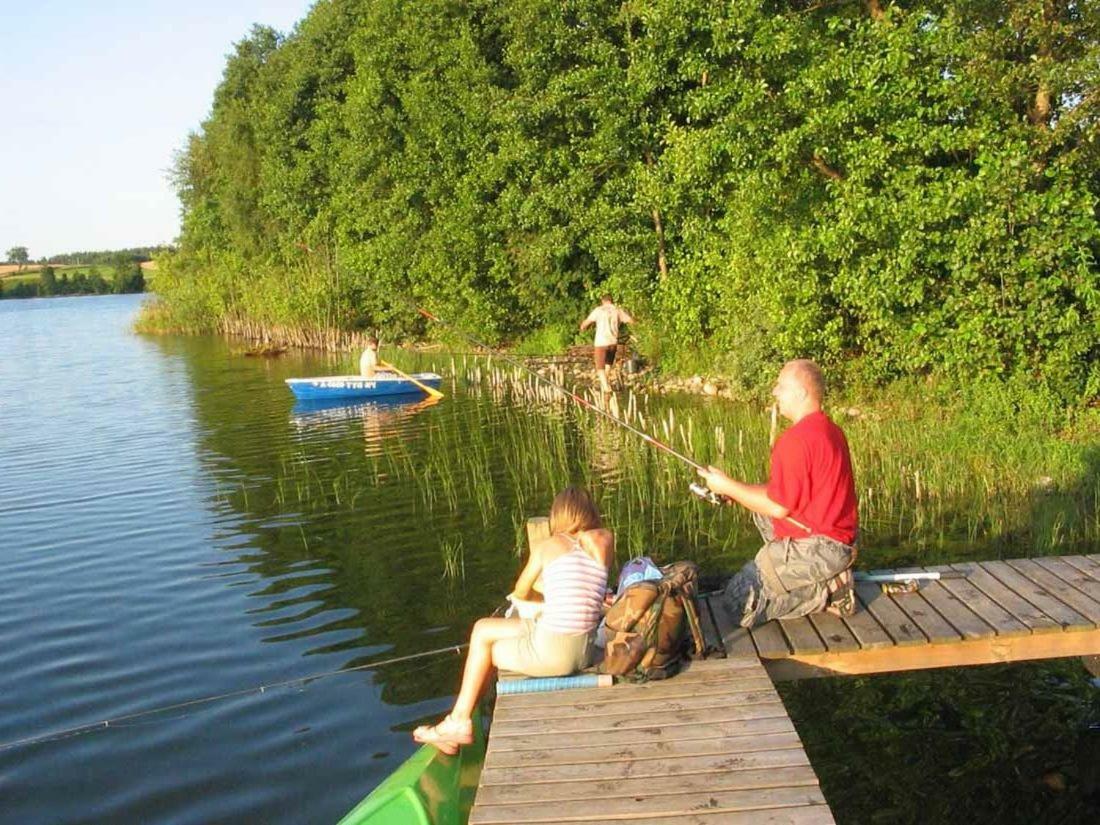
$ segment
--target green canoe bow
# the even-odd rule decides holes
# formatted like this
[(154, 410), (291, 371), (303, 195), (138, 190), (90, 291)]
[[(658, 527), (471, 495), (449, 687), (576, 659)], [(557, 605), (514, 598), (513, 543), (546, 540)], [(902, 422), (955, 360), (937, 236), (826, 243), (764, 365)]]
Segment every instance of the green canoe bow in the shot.
[(474, 799), (485, 754), (485, 735), (480, 714), (474, 714), (474, 743), (461, 748), (456, 756), (446, 756), (427, 744), (421, 747), (340, 821), (337, 825), (465, 825)]

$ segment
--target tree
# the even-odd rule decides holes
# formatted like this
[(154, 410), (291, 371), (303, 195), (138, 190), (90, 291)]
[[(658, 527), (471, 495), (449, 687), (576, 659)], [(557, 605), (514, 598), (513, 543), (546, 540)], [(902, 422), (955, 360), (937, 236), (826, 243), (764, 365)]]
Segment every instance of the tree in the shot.
[(8, 250), (7, 255), (10, 262), (19, 265), (20, 271), (29, 260), (28, 248), (24, 246), (16, 246)]
[(56, 280), (55, 271), (52, 266), (47, 265), (42, 267), (39, 274), (39, 294), (42, 296), (49, 296), (55, 294), (56, 288)]

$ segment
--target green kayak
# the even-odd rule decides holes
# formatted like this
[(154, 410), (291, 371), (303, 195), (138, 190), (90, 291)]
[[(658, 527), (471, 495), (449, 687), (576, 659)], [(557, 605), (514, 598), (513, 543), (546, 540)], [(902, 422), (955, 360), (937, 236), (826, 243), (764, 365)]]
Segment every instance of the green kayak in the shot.
[(448, 757), (429, 745), (421, 747), (340, 821), (338, 825), (465, 825), (472, 807), (485, 754), (486, 741), (479, 712), (474, 719), (475, 742), (460, 749), (457, 755)]

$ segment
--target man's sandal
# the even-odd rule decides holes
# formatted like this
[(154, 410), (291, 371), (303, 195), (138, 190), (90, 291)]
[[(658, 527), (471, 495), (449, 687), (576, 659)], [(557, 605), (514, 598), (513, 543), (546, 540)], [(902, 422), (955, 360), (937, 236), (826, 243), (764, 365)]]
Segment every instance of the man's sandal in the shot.
[(433, 726), (421, 726), (416, 728), (413, 733), (413, 737), (416, 742), (423, 744), (429, 744), (447, 755), (456, 755), (460, 746), (472, 744), (473, 740), (472, 720), (456, 720), (448, 715), (439, 723)]
[(842, 617), (848, 617), (854, 615), (857, 609), (857, 604), (852, 574), (849, 570), (842, 573), (829, 582), (827, 586), (830, 590), (826, 608), (827, 612)]

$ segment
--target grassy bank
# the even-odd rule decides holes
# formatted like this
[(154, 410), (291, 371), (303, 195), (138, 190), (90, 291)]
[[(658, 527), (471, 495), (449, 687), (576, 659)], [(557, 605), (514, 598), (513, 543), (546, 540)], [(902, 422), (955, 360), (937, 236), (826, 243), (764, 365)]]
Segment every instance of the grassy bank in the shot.
[[(875, 403), (856, 409), (846, 400), (829, 404), (828, 411), (842, 424), (850, 441), (860, 500), (862, 544), (867, 565), (932, 564), (971, 558), (1091, 551), (1100, 540), (1100, 445), (1095, 410), (1079, 416), (1073, 429), (1051, 429), (1045, 416), (1022, 410), (1007, 388), (981, 385), (947, 398), (944, 389), (918, 395), (914, 386), (897, 386), (881, 393)], [(715, 570), (726, 569), (755, 550), (759, 538), (742, 508), (716, 508), (700, 503), (681, 506), (693, 477), (690, 468), (660, 454), (624, 429), (589, 412), (496, 359), (387, 352), (403, 369), (434, 368), (471, 392), (486, 393), (499, 402), (490, 420), (482, 408), (458, 405), (440, 417), (432, 448), (416, 466), (400, 441), (389, 444), (374, 457), (368, 488), (396, 475), (412, 474), (421, 486), (424, 511), (459, 510), (468, 490), (485, 525), (511, 512), (521, 535), (523, 516), (567, 483), (579, 481), (602, 493), (601, 507), (620, 533), (620, 558), (655, 552), (663, 557), (688, 556)], [(763, 405), (721, 399), (625, 392), (611, 412), (701, 462), (715, 463), (740, 479), (763, 480), (768, 470), (770, 417)], [(363, 493), (362, 479), (349, 476), (323, 489), (293, 467), (277, 484), (280, 507), (334, 507)], [(459, 569), (454, 548), (447, 548), (448, 569)], [(501, 501), (501, 477), (516, 501)]]

